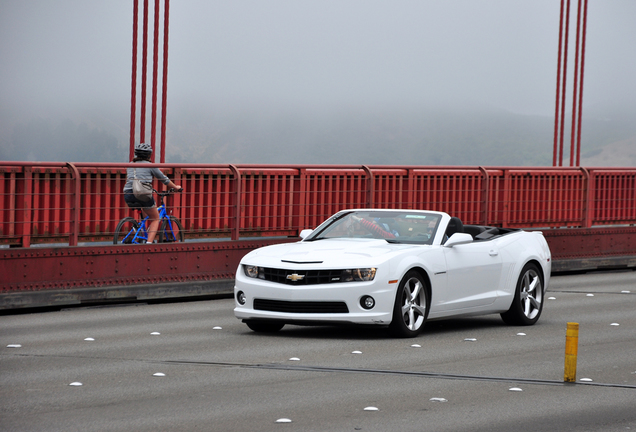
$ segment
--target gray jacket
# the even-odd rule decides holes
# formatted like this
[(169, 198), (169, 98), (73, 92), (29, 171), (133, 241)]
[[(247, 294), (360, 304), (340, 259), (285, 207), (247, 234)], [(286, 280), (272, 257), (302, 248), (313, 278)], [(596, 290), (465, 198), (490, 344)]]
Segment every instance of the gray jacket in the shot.
[[(127, 168), (127, 181), (125, 184), (123, 189), (124, 193), (132, 193), (132, 184), (134, 177), (134, 173), (136, 170), (136, 177), (144, 183), (150, 183), (153, 181), (153, 177), (159, 179), (163, 183), (167, 185), (170, 181), (168, 177), (163, 174), (158, 168), (149, 168), (140, 167), (136, 168)], [(139, 161), (138, 164), (145, 163), (151, 163), (146, 161)]]

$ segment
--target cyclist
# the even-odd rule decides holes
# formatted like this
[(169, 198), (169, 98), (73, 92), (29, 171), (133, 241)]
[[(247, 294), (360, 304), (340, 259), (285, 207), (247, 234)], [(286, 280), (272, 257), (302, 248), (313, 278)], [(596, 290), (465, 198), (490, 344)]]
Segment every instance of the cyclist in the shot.
[[(160, 216), (153, 197), (151, 196), (149, 201), (141, 201), (134, 196), (133, 191), (133, 185), (134, 171), (136, 171), (136, 177), (143, 182), (152, 182), (153, 176), (169, 187), (179, 191), (183, 190), (180, 186), (175, 184), (157, 168), (129, 168), (127, 170), (127, 181), (123, 189), (124, 199), (129, 208), (140, 208), (145, 215), (149, 217), (148, 236), (147, 243), (153, 243), (155, 237), (160, 223)], [(135, 145), (134, 152), (135, 156), (132, 162), (137, 163), (151, 163), (150, 159), (152, 155), (152, 149), (151, 145), (144, 143), (139, 143)]]

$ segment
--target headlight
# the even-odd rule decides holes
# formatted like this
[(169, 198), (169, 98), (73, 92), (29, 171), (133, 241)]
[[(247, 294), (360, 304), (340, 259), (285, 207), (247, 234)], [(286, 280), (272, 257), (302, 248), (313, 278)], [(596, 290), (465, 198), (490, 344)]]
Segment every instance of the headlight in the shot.
[(248, 277), (252, 278), (256, 278), (265, 279), (264, 270), (262, 267), (253, 266), (249, 265), (243, 265), (244, 274)]
[(343, 270), (342, 279), (343, 282), (358, 281), (370, 281), (374, 279), (376, 272), (377, 268), (362, 268), (358, 269)]

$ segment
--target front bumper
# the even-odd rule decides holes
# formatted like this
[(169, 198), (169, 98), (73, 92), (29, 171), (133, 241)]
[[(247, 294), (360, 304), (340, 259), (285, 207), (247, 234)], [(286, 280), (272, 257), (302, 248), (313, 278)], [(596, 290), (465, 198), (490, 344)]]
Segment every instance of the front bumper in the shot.
[[(368, 282), (357, 282), (335, 283), (323, 285), (294, 286), (248, 278), (238, 272), (234, 290), (235, 307), (234, 314), (238, 319), (247, 320), (273, 320), (289, 323), (342, 323), (388, 325), (391, 321), (397, 283), (389, 284), (387, 280), (378, 279)], [(264, 300), (259, 303), (283, 303), (290, 306), (286, 311), (278, 310), (263, 310), (262, 306), (255, 306), (255, 299)], [(327, 303), (346, 303), (346, 311), (322, 313), (320, 308)], [(369, 310), (364, 309), (360, 302), (363, 296), (371, 296), (375, 301), (375, 306)], [(245, 296), (245, 305), (238, 304), (237, 296), (238, 292), (243, 292)], [(307, 304), (315, 303), (321, 307), (307, 308)], [(303, 307), (294, 308), (295, 303)], [(305, 311), (312, 308), (311, 312)]]

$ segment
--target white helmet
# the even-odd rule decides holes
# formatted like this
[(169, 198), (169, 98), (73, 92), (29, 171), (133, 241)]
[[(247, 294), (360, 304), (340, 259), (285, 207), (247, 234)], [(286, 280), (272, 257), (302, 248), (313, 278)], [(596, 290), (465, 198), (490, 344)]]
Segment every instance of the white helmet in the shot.
[(135, 145), (135, 147), (134, 152), (136, 157), (146, 158), (150, 157), (152, 154), (152, 148), (150, 144), (144, 143), (139, 143)]
[(151, 152), (152, 154), (152, 148), (150, 144), (144, 143), (139, 143), (135, 145), (135, 151), (140, 151)]

